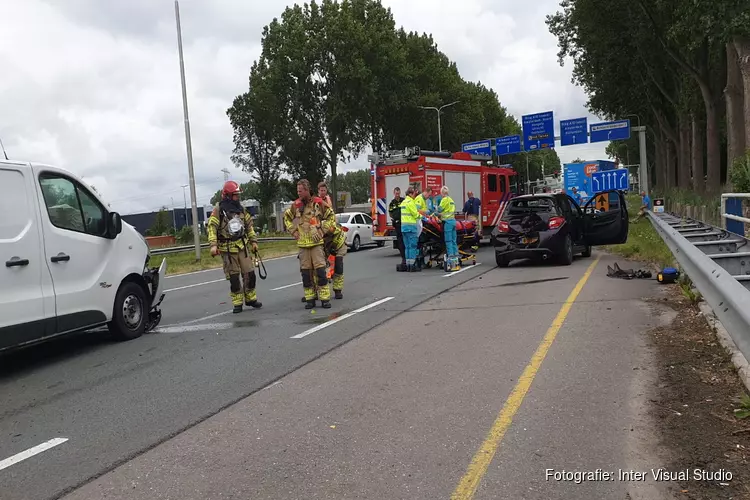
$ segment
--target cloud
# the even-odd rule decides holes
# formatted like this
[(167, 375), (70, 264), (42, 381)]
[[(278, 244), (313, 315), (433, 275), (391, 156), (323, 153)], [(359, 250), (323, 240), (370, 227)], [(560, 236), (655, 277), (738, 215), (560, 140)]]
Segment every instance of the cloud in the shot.
[[(0, 33), (0, 67), (4, 68), (0, 88), (0, 135), (11, 158), (57, 164), (77, 173), (101, 192), (114, 209), (127, 213), (158, 209), (162, 205), (183, 207), (183, 186), (189, 182), (173, 2), (146, 0), (45, 0), (3, 1), (3, 29)], [(584, 92), (570, 83), (571, 68), (558, 66), (556, 42), (544, 24), (544, 15), (557, 10), (557, 0), (520, 3), (508, 0), (383, 0), (392, 9), (397, 23), (409, 30), (431, 33), (440, 47), (455, 62), (465, 79), (479, 80), (496, 91), (505, 107), (520, 120), (522, 114), (553, 110), (556, 120), (586, 115)], [(293, 2), (279, 0), (253, 1), (231, 0), (181, 0), (180, 7), (195, 177), (199, 206), (206, 203), (223, 182), (222, 169), (228, 168), (237, 181), (250, 179), (231, 164), (232, 132), (225, 112), (235, 96), (245, 90), (250, 66), (260, 53), (261, 29)], [(557, 148), (564, 162), (578, 157), (604, 158), (604, 144)], [(366, 154), (340, 169), (344, 171), (367, 167)]]

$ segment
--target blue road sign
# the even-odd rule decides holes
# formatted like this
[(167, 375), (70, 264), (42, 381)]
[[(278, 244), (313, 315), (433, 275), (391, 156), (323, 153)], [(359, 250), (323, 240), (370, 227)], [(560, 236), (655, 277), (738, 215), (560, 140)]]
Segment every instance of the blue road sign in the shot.
[(554, 119), (552, 111), (522, 116), (522, 121), (524, 145), (525, 151), (539, 150), (545, 148), (554, 148)]
[(573, 145), (578, 144), (583, 144), (588, 142), (587, 118), (583, 117), (584, 118), (579, 118), (560, 121), (560, 128), (561, 146)]
[(514, 135), (510, 136), (506, 136), (495, 139), (496, 147), (496, 154), (501, 155), (512, 154), (521, 152), (521, 137), (518, 135)]
[(625, 140), (630, 138), (630, 119), (610, 122), (604, 122), (590, 125), (590, 143), (617, 140)]
[(600, 171), (592, 173), (591, 178), (591, 183), (595, 193), (613, 190), (627, 191), (629, 188), (629, 172), (627, 168), (623, 168), (621, 169)]
[(462, 151), (467, 152), (473, 154), (490, 156), (492, 155), (491, 146), (491, 140), (484, 140), (475, 142), (462, 144)]

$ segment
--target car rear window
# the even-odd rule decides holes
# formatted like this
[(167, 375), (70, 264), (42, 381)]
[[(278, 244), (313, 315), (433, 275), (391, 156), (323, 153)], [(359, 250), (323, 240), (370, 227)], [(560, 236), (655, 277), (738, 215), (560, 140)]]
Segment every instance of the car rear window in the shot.
[(338, 224), (342, 224), (350, 222), (349, 221), (350, 215), (348, 214), (337, 214), (336, 217), (336, 221)]
[(517, 214), (533, 212), (556, 213), (555, 206), (552, 199), (546, 198), (528, 198), (526, 199), (516, 199), (511, 201), (508, 210), (510, 214)]

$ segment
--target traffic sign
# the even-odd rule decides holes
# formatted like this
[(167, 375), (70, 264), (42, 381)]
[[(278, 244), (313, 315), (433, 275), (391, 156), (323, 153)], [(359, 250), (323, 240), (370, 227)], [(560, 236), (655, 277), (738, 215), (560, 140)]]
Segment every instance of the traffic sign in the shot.
[(522, 116), (522, 121), (524, 144), (524, 150), (527, 151), (537, 150), (545, 148), (554, 148), (554, 117), (552, 111)]
[(658, 213), (663, 213), (665, 208), (664, 202), (664, 198), (655, 198), (654, 201), (653, 208), (653, 212)]
[(599, 123), (590, 125), (590, 143), (617, 140), (625, 140), (630, 138), (630, 119), (616, 121)]
[(521, 152), (521, 137), (518, 135), (514, 135), (510, 136), (506, 136), (495, 139), (496, 147), (496, 154), (501, 155), (519, 153)]
[(609, 195), (601, 194), (596, 196), (595, 203), (595, 209), (604, 212), (609, 212)]
[(627, 191), (629, 188), (629, 173), (628, 169), (615, 169), (617, 170), (600, 171), (592, 173), (591, 177), (592, 185), (595, 193), (613, 190)]
[(490, 140), (483, 140), (470, 143), (466, 143), (462, 144), (462, 151), (467, 152), (473, 154), (481, 155), (492, 156), (491, 145)]
[(584, 118), (579, 118), (560, 121), (560, 132), (561, 146), (588, 143), (587, 126), (587, 118), (583, 117)]

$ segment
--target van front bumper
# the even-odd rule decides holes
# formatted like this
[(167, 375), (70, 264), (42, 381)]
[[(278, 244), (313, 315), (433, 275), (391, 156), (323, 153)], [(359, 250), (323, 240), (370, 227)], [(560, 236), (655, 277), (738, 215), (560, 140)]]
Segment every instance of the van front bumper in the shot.
[(166, 259), (163, 259), (161, 264), (158, 268), (154, 267), (144, 269), (143, 277), (148, 289), (148, 298), (150, 305), (145, 332), (151, 331), (157, 327), (161, 320), (162, 315), (159, 307), (165, 296), (163, 289), (163, 285), (167, 267)]

